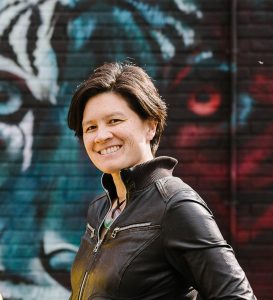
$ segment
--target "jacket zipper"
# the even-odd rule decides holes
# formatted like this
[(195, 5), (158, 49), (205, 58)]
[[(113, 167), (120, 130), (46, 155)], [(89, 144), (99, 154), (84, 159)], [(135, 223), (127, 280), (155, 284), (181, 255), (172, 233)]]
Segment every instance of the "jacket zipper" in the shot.
[[(137, 228), (149, 226), (151, 225), (151, 222), (145, 222), (147, 223), (142, 223), (127, 225), (129, 226), (120, 227), (116, 227), (112, 232), (111, 237), (114, 238), (115, 238), (118, 232), (134, 228)], [(88, 271), (86, 271), (83, 278), (80, 289), (78, 300), (81, 300), (85, 284), (87, 279), (88, 273)], [(102, 243), (104, 239), (106, 236), (107, 232), (106, 232), (103, 239), (101, 241), (99, 238), (99, 233), (98, 236), (98, 241), (93, 251), (95, 253), (98, 251), (99, 247)], [(87, 226), (91, 231), (94, 235), (94, 229), (88, 224)], [(101, 225), (102, 225), (104, 221), (103, 219), (103, 222), (100, 224), (98, 232), (100, 231)], [(108, 199), (110, 199), (108, 195), (108, 193), (107, 192)]]
[[(97, 241), (97, 242), (93, 250), (93, 251), (95, 254), (98, 250), (100, 245), (104, 239), (107, 233), (107, 231), (105, 234), (103, 240), (100, 240), (99, 234), (101, 227), (104, 222), (105, 219), (111, 208), (111, 202), (108, 191), (105, 189), (102, 183), (102, 176), (101, 179), (101, 184), (105, 192), (106, 192), (107, 198), (109, 202), (109, 207), (108, 212), (107, 212), (98, 228)], [(89, 271), (88, 268), (84, 275), (83, 279), (81, 283), (80, 290), (78, 298), (78, 300), (81, 300), (82, 298), (84, 289), (88, 274)], [(88, 228), (91, 229), (91, 234), (93, 238), (95, 231), (88, 223)]]
[(107, 215), (111, 209), (111, 202), (108, 191), (105, 190), (105, 191), (107, 195), (107, 197), (109, 201), (109, 209), (105, 216), (104, 217), (102, 223), (99, 225), (98, 230), (97, 238), (97, 242), (93, 250), (93, 251), (95, 254), (98, 250), (102, 242), (105, 238), (108, 230), (107, 229), (104, 235), (103, 239), (100, 239), (99, 233)]
[(79, 294), (78, 299), (80, 300), (82, 297), (83, 292), (85, 283), (87, 278), (88, 272), (86, 271), (83, 278), (81, 285)]
[[(102, 181), (102, 176), (101, 179), (101, 185), (103, 188), (107, 196), (107, 198), (109, 202), (109, 207), (108, 212), (107, 212), (98, 228), (97, 241), (97, 242), (92, 252), (96, 254), (99, 249), (100, 246), (104, 240), (106, 236), (109, 229), (105, 232), (103, 239), (100, 239), (99, 234), (101, 227), (103, 224), (107, 215), (111, 209), (111, 200), (108, 192), (104, 187)], [(131, 228), (142, 227), (151, 225), (151, 221), (146, 223), (142, 223), (134, 224), (122, 227), (116, 227), (113, 231), (111, 235), (112, 238), (115, 238), (117, 233), (121, 231), (131, 229)], [(87, 270), (84, 275), (80, 288), (80, 290), (78, 300), (81, 300), (83, 293), (88, 274), (89, 271)], [(88, 223), (87, 226), (91, 231), (90, 237), (92, 238), (94, 237), (95, 231)], [(116, 218), (117, 219), (120, 215)]]
[(146, 222), (148, 223), (142, 223), (134, 224), (122, 227), (116, 227), (112, 232), (111, 237), (114, 238), (116, 237), (117, 233), (122, 231), (134, 228), (145, 227), (151, 225), (151, 222)]

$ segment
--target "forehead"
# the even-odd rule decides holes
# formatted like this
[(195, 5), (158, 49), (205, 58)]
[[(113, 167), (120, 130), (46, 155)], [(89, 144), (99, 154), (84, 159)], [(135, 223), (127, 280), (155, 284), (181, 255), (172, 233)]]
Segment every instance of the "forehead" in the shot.
[(88, 99), (85, 106), (83, 113), (83, 120), (82, 118), (83, 123), (102, 118), (107, 118), (115, 115), (116, 116), (121, 115), (125, 116), (129, 114), (136, 114), (129, 106), (126, 99), (122, 96), (118, 94), (111, 92), (107, 92), (105, 93), (101, 93)]
[(110, 103), (109, 104), (113, 103), (122, 105), (123, 104), (127, 104), (127, 99), (126, 99), (121, 95), (117, 93), (113, 92), (103, 92), (91, 97), (87, 100), (87, 103), (96, 103), (96, 105), (100, 105), (101, 102), (102, 104), (102, 105), (106, 103)]

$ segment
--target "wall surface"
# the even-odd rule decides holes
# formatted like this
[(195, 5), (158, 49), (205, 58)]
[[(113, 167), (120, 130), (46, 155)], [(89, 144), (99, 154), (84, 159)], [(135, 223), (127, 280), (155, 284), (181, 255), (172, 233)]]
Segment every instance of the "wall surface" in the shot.
[(239, 0), (236, 9), (236, 23), (233, 31), (237, 36), (237, 52), (232, 41), (231, 0), (156, 0), (118, 0), (114, 1), (54, 0), (0, 0), (0, 234), (0, 291), (6, 300), (22, 299), (26, 300), (67, 299), (69, 295), (69, 270), (84, 228), (87, 205), (100, 190), (100, 174), (91, 164), (73, 133), (67, 129), (66, 116), (71, 96), (76, 87), (97, 66), (106, 61), (130, 59), (148, 71), (169, 107), (169, 121), (158, 155), (172, 155), (181, 162), (175, 172), (199, 192), (211, 208), (224, 235), (234, 248), (238, 259), (244, 269), (259, 300), (270, 300), (273, 295), (273, 241), (272, 237), (273, 221), (273, 122), (273, 4), (271, 0)]

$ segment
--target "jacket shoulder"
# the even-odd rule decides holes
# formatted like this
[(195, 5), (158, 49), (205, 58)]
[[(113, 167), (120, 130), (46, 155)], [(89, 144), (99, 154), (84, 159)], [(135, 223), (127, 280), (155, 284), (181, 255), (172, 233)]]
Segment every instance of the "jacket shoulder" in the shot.
[(101, 204), (105, 202), (105, 201), (102, 200), (107, 199), (107, 197), (106, 193), (102, 193), (96, 196), (91, 200), (89, 204), (88, 211), (93, 211), (97, 209), (101, 206)]
[(100, 194), (91, 200), (91, 201), (88, 208), (87, 216), (87, 220), (89, 224), (98, 224), (101, 214), (105, 209), (107, 205), (108, 202), (106, 193), (101, 193), (103, 194)]
[(200, 204), (209, 210), (207, 204), (195, 190), (178, 177), (170, 176), (171, 177), (166, 177), (159, 180), (156, 184), (159, 191), (164, 199), (165, 202), (170, 202), (191, 201)]
[(89, 207), (96, 205), (99, 200), (102, 200), (102, 198), (107, 198), (107, 196), (105, 192), (102, 193), (94, 197), (89, 204)]
[(161, 179), (156, 182), (156, 185), (158, 189), (161, 194), (165, 199), (165, 201), (167, 201), (172, 198), (172, 197), (178, 193), (179, 193), (181, 198), (186, 198), (190, 197), (194, 199), (199, 197), (197, 197), (198, 194), (187, 184), (179, 178), (172, 176), (168, 176), (170, 177), (165, 177)]

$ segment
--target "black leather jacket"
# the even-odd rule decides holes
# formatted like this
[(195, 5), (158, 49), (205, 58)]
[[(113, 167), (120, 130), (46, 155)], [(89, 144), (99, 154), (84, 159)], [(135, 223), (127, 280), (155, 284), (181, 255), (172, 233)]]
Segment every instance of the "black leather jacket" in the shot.
[(114, 222), (102, 241), (99, 237), (99, 230), (110, 207), (110, 198), (115, 196), (116, 191), (110, 175), (103, 174), (102, 181), (106, 193), (91, 202), (88, 214), (88, 223), (71, 271), (71, 279), (72, 293), (70, 299), (93, 300), (105, 299), (160, 300), (199, 299), (198, 293), (204, 299), (256, 299), (245, 275), (234, 256), (233, 250), (223, 238), (215, 222), (212, 214), (206, 204), (197, 193), (180, 179), (171, 175), (177, 161), (169, 157), (159, 157), (153, 160), (130, 169), (125, 169), (120, 172), (127, 189), (127, 203), (125, 209)]

